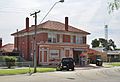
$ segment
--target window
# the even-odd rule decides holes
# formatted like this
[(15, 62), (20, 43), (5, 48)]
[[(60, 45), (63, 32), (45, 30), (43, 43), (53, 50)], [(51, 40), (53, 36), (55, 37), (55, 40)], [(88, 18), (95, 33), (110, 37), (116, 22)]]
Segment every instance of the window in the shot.
[(56, 43), (57, 41), (57, 35), (55, 34), (49, 33), (48, 36), (48, 42), (51, 43)]
[(86, 44), (86, 36), (83, 36), (83, 44)]
[(84, 37), (78, 36), (76, 38), (76, 43), (79, 44), (83, 44), (83, 38)]
[(48, 34), (48, 42), (52, 42), (52, 34)]
[(70, 35), (63, 35), (63, 42), (67, 42), (67, 43), (71, 42), (70, 39), (71, 41)]
[(71, 43), (74, 43), (74, 39), (73, 38), (75, 37), (71, 36)]
[(73, 43), (76, 43), (76, 36), (73, 36)]
[(68, 57), (69, 57), (69, 50), (66, 50), (65, 52), (65, 56)]
[(71, 43), (76, 43), (76, 37), (77, 36), (73, 35), (71, 37)]
[(52, 37), (53, 41), (51, 42), (56, 43), (57, 41), (57, 35), (55, 34), (54, 33)]
[(58, 59), (59, 57), (59, 50), (50, 50), (50, 59)]
[(81, 42), (78, 43), (83, 44), (83, 37), (79, 37), (79, 41)]
[(52, 38), (48, 38), (48, 42), (52, 42)]

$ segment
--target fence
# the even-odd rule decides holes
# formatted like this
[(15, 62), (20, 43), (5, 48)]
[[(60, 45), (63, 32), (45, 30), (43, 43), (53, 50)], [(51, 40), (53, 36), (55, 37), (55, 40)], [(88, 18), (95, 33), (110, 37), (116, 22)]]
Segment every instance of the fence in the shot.
[[(22, 67), (26, 67), (31, 66), (32, 67), (33, 66), (33, 62), (31, 61), (28, 61), (24, 62), (15, 62), (15, 66)], [(0, 67), (6, 67), (7, 66), (5, 61), (1, 61), (3, 62), (0, 62)]]

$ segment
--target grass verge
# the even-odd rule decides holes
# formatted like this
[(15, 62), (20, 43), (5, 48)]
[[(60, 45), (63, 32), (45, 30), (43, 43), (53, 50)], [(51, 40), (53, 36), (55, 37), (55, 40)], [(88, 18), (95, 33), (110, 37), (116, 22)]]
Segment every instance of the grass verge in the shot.
[(111, 67), (117, 66), (120, 66), (120, 62), (111, 62), (110, 63), (106, 63), (105, 62), (104, 67), (110, 68)]
[(115, 66), (120, 66), (120, 62), (116, 62), (114, 63), (110, 63), (110, 65)]
[[(24, 69), (20, 68), (22, 69), (0, 69), (0, 75), (12, 75), (21, 74), (25, 74), (31, 72), (32, 73), (34, 69), (32, 68), (31, 67), (29, 71), (29, 68), (22, 68)], [(37, 68), (37, 72), (43, 73), (44, 72), (51, 72), (55, 71), (55, 68)]]

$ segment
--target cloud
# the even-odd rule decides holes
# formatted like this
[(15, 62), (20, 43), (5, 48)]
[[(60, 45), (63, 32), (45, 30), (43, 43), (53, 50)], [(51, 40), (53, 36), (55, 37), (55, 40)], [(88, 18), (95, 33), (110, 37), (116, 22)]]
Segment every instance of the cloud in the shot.
[[(115, 43), (120, 47), (119, 41), (120, 39), (116, 37), (118, 36), (120, 32), (120, 27), (119, 29), (120, 23), (120, 17), (119, 15), (120, 11), (117, 11), (113, 13), (110, 15), (108, 13), (108, 0), (65, 0), (65, 2), (63, 3), (56, 4), (56, 5), (45, 19), (44, 21), (48, 20), (52, 20), (59, 21), (64, 23), (64, 17), (67, 16), (69, 17), (69, 24), (78, 28), (82, 29), (91, 33), (92, 34), (88, 36), (88, 43), (91, 44), (91, 41), (95, 38), (103, 37), (105, 36), (104, 29), (104, 25), (107, 24), (108, 24), (109, 28), (109, 37), (115, 39), (113, 40), (117, 42)], [(1, 0), (0, 3), (0, 17), (2, 21), (0, 23), (0, 37), (3, 37), (5, 43), (11, 42), (9, 41), (13, 42), (13, 38), (11, 38), (10, 34), (15, 31), (16, 31), (17, 27), (19, 30), (24, 28), (25, 26), (25, 18), (28, 16), (30, 19), (30, 24), (34, 24), (33, 17), (30, 17), (30, 13), (31, 13), (37, 10), (41, 10), (41, 11), (38, 15), (38, 24), (53, 5), (56, 1), (60, 1), (58, 0)], [(3, 32), (6, 30), (6, 33)]]

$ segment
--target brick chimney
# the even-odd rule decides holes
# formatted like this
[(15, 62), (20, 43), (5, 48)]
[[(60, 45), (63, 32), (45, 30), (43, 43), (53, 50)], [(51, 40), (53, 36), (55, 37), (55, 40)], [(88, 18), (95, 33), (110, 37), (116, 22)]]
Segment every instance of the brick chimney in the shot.
[(2, 38), (0, 38), (0, 48), (2, 48)]
[(26, 31), (29, 31), (29, 19), (30, 18), (26, 17)]
[(65, 30), (68, 31), (68, 17), (65, 17)]
[[(25, 45), (26, 49), (26, 53), (27, 55), (26, 56), (28, 61), (30, 57), (29, 48), (29, 35), (27, 35), (26, 38), (26, 44), (25, 42), (26, 46)], [(26, 17), (26, 32), (29, 32), (29, 19), (30, 18)]]

